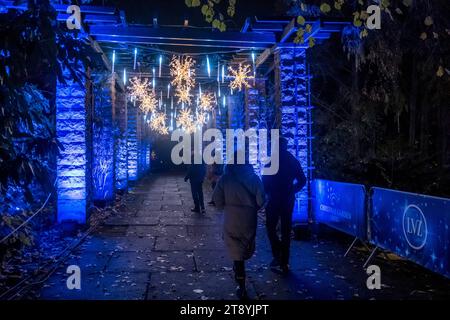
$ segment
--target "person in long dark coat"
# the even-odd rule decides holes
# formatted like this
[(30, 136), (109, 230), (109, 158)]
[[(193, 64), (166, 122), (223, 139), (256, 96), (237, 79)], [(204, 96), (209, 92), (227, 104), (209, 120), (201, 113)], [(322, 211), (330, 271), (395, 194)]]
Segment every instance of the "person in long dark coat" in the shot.
[(240, 299), (246, 299), (247, 295), (245, 283), (246, 274), (245, 269), (245, 261), (251, 258), (255, 250), (255, 243), (257, 223), (257, 212), (263, 206), (265, 198), (262, 182), (258, 176), (254, 173), (253, 167), (249, 164), (228, 164), (225, 169), (225, 173), (219, 180), (213, 194), (213, 200), (219, 209), (224, 208), (224, 239), (229, 255), (234, 262), (235, 279), (239, 286), (237, 293)]
[[(289, 272), (289, 265), (290, 245), (292, 225), (292, 217), (295, 201), (295, 194), (299, 192), (306, 184), (306, 178), (299, 162), (287, 149), (287, 142), (285, 138), (280, 138), (279, 169), (277, 174), (263, 176), (263, 182), (265, 191), (268, 198), (266, 209), (266, 227), (272, 250), (273, 259), (270, 265), (273, 269), (280, 267), (283, 273)], [(276, 228), (279, 220), (281, 224), (281, 239), (278, 237)]]
[(203, 191), (203, 182), (205, 178), (206, 172), (206, 168), (205, 163), (195, 164), (193, 160), (191, 165), (189, 165), (188, 171), (186, 175), (184, 180), (187, 182), (189, 180), (191, 186), (191, 190), (194, 203), (194, 208), (190, 209), (193, 212), (205, 214), (206, 213), (205, 209)]

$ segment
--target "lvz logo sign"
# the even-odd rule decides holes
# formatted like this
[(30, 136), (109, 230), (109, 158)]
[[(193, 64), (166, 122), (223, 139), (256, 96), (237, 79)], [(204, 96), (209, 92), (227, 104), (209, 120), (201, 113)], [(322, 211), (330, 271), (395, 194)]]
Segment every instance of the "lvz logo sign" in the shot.
[(408, 205), (403, 214), (403, 229), (404, 235), (410, 247), (416, 250), (420, 250), (425, 246), (427, 239), (427, 235), (428, 231), (427, 228), (427, 224), (425, 216), (422, 211), (418, 206), (414, 205)]

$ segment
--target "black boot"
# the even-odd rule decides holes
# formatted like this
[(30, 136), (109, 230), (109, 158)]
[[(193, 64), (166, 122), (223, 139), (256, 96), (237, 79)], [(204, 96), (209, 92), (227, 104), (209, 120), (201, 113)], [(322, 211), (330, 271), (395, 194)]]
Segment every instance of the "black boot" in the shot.
[(243, 300), (247, 300), (248, 298), (246, 287), (245, 261), (235, 261), (234, 264), (233, 268), (235, 276), (235, 281), (237, 282), (238, 286), (236, 294), (237, 294), (238, 299)]
[(238, 287), (236, 293), (239, 300), (247, 300), (249, 299), (248, 296), (245, 283), (245, 277), (243, 280), (238, 282)]

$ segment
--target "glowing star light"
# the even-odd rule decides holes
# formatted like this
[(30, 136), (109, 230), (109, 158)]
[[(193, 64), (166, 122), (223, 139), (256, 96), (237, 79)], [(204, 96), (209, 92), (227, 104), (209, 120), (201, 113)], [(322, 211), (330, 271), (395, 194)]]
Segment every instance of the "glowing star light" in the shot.
[(230, 88), (232, 91), (237, 90), (241, 91), (243, 87), (249, 88), (251, 86), (248, 81), (249, 80), (254, 79), (254, 77), (251, 73), (251, 69), (250, 65), (245, 65), (243, 66), (240, 64), (238, 69), (236, 70), (231, 67), (229, 67), (229, 73), (230, 71), (229, 77), (234, 79), (230, 82)]
[(214, 97), (215, 96), (211, 93), (205, 93), (200, 96), (199, 107), (199, 109), (203, 111), (210, 111), (213, 109), (215, 100)]

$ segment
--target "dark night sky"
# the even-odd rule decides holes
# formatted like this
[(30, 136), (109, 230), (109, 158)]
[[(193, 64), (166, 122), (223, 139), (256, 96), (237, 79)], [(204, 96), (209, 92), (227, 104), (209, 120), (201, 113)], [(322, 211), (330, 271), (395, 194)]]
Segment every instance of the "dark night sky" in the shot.
[[(188, 8), (185, 4), (185, 0), (115, 0), (114, 2), (120, 8), (125, 10), (128, 22), (133, 23), (151, 24), (154, 17), (158, 17), (159, 24), (164, 25), (181, 25), (186, 17), (190, 20), (190, 25), (199, 26), (207, 26), (208, 24), (204, 21), (199, 8)], [(240, 29), (246, 17), (253, 16), (267, 16), (282, 15), (282, 11), (277, 3), (281, 3), (281, 0), (237, 0), (236, 14), (232, 22), (228, 23), (230, 29), (233, 27)]]

